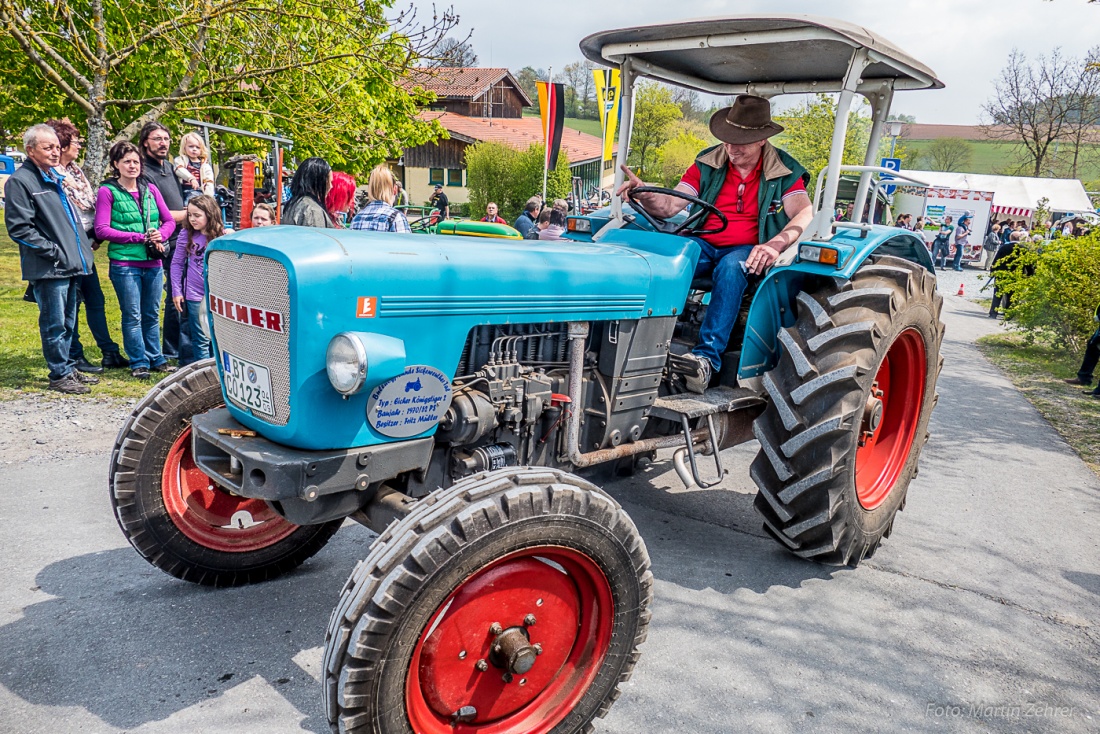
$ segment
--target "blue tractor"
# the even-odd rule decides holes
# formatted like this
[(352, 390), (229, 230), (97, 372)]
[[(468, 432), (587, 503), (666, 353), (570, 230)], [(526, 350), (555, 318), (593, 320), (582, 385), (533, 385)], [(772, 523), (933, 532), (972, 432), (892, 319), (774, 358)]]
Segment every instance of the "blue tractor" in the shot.
[(580, 44), (589, 60), (621, 69), (624, 97), (620, 153), (629, 150), (633, 84), (643, 76), (719, 95), (839, 92), (831, 162), (817, 188), (816, 214), (805, 237), (758, 281), (732, 337), (725, 370), (702, 395), (684, 392), (668, 361), (692, 346), (706, 302), (706, 283), (692, 282), (700, 246), (685, 235), (702, 217), (664, 221), (629, 201), (569, 222), (569, 241), (547, 242), (276, 227), (241, 231), (212, 242), (207, 255), (208, 304), (216, 358), (184, 368), (159, 384), (138, 404), (120, 433), (111, 461), (110, 494), (120, 526), (133, 547), (153, 565), (184, 580), (220, 587), (263, 581), (292, 569), (317, 552), (349, 517), (381, 534), (344, 586), (326, 633), (323, 672), (324, 713), (338, 732), (521, 734), (583, 732), (608, 710), (638, 659), (649, 621), (653, 579), (645, 544), (625, 510), (595, 484), (597, 466), (626, 471), (666, 450), (683, 480), (705, 487), (723, 477), (721, 449), (756, 439), (761, 449), (748, 470), (760, 489), (755, 503), (767, 531), (794, 554), (823, 563), (857, 565), (889, 535), (917, 467), (935, 400), (943, 328), (931, 259), (918, 234), (886, 226), (832, 222), (848, 113), (856, 93), (870, 100), (874, 123), (854, 210), (860, 213), (871, 189), (879, 141), (895, 90), (943, 87), (928, 68), (862, 27), (808, 16), (769, 15), (679, 22), (597, 33)]

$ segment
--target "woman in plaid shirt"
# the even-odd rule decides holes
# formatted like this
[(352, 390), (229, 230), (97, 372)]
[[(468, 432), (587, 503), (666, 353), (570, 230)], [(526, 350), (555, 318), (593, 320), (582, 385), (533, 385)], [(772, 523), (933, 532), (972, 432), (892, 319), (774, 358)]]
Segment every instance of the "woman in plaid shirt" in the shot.
[(397, 191), (395, 180), (389, 167), (381, 163), (373, 169), (369, 177), (368, 190), (369, 202), (353, 218), (350, 228), (354, 230), (386, 231), (390, 232), (411, 233), (410, 227), (404, 214), (393, 206)]

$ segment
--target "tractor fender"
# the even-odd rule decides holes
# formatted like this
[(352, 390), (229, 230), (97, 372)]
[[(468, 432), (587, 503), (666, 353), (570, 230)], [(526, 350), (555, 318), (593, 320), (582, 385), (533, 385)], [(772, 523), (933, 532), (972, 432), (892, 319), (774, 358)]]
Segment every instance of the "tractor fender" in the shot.
[(805, 280), (812, 277), (827, 277), (849, 281), (871, 254), (889, 255), (909, 260), (935, 274), (931, 255), (919, 234), (898, 228), (873, 224), (865, 230), (841, 228), (829, 241), (804, 242), (797, 245), (831, 248), (838, 252), (837, 265), (807, 261), (796, 255), (790, 263), (774, 267), (767, 273), (757, 291), (750, 308), (738, 371), (739, 385), (759, 390), (759, 378), (777, 364), (780, 352), (779, 331), (794, 324), (797, 315), (795, 302)]

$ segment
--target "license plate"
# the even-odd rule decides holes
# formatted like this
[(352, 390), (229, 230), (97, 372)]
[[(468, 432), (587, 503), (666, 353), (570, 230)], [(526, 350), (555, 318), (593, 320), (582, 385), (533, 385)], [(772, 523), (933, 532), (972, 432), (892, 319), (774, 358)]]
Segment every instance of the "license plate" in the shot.
[(222, 361), (225, 388), (228, 397), (236, 403), (268, 416), (274, 417), (270, 371), (265, 367), (242, 359), (222, 350)]

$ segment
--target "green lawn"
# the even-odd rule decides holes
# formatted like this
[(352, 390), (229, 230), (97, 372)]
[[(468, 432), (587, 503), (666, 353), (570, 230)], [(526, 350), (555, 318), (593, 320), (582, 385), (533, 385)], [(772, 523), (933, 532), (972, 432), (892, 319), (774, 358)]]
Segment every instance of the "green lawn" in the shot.
[[(20, 278), (19, 247), (9, 239), (0, 211), (0, 400), (10, 399), (24, 392), (46, 392), (48, 385), (48, 372), (43, 358), (37, 322), (39, 313), (36, 305), (22, 299), (26, 284)], [(127, 369), (106, 371), (102, 376), (100, 384), (92, 387), (92, 392), (84, 397), (141, 397), (148, 391), (150, 382), (133, 379)], [(105, 247), (96, 252), (97, 267), (107, 303), (107, 320), (113, 339), (121, 345), (120, 314), (114, 290), (109, 280)], [(87, 358), (97, 363), (101, 356), (88, 329), (81, 310), (81, 335)]]
[[(968, 172), (983, 174), (1021, 175), (1030, 176), (1033, 172), (1028, 170), (1017, 172), (1019, 156), (1015, 152), (1022, 146), (1018, 143), (991, 141), (965, 141), (971, 146), (972, 154), (970, 162), (963, 168)], [(1078, 176), (1084, 183), (1100, 181), (1100, 156), (1096, 146), (1090, 146), (1090, 150), (1082, 154), (1085, 164), (1079, 167)], [(934, 141), (928, 140), (903, 140), (904, 146), (923, 155)], [(1067, 151), (1062, 150), (1058, 160), (1063, 166), (1069, 164), (1065, 157)], [(1067, 176), (1068, 172), (1056, 170), (1058, 177)], [(927, 162), (920, 162), (917, 167), (923, 170)], [(1042, 176), (1050, 176), (1049, 171), (1044, 171)]]

